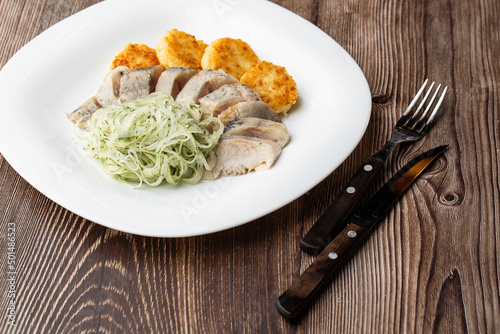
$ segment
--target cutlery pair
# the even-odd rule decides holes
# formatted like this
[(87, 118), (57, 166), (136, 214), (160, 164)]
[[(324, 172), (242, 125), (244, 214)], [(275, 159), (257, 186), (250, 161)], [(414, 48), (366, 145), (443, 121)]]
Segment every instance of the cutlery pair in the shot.
[(434, 83), (430, 85), (421, 102), (416, 106), (429, 80), (426, 80), (395, 126), (391, 138), (380, 150), (365, 161), (324, 213), (300, 242), (301, 249), (310, 254), (318, 256), (285, 293), (280, 296), (276, 302), (279, 312), (285, 317), (291, 320), (296, 319), (326, 283), (335, 271), (361, 243), (366, 237), (371, 228), (382, 219), (384, 215), (413, 181), (445, 150), (447, 146), (441, 146), (421, 154), (406, 165), (399, 171), (359, 210), (351, 216), (353, 210), (376, 176), (381, 174), (388, 158), (391, 153), (400, 143), (417, 141), (427, 134), (433, 125), (447, 90), (446, 86), (433, 109), (431, 109), (442, 85), (438, 86), (424, 110), (425, 104), (433, 89)]

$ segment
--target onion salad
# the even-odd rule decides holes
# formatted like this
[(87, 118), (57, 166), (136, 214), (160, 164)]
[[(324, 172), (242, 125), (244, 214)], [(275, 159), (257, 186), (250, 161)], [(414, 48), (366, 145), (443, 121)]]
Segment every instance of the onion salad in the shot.
[(98, 110), (93, 114), (90, 122), (89, 135), (83, 139), (86, 152), (100, 162), (105, 172), (118, 179), (138, 182), (138, 186), (145, 183), (151, 186), (158, 186), (164, 181), (170, 184), (187, 183), (194, 184), (200, 180), (205, 170), (211, 170), (217, 161), (213, 150), (222, 134), (224, 126), (218, 119), (211, 114), (201, 110), (199, 106), (175, 101), (168, 93), (156, 92), (145, 98), (109, 106)]

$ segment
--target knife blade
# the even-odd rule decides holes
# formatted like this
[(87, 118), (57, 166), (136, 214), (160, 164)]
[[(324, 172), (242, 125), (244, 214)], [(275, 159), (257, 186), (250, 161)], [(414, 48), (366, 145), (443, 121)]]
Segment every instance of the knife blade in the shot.
[(277, 310), (286, 318), (293, 321), (298, 318), (341, 264), (358, 248), (374, 226), (383, 218), (385, 214), (402, 194), (429, 166), (447, 147), (446, 145), (435, 148), (423, 153), (410, 161), (387, 182), (380, 189), (365, 205), (348, 219), (349, 225), (333, 240), (325, 248), (312, 263), (300, 276), (276, 301)]

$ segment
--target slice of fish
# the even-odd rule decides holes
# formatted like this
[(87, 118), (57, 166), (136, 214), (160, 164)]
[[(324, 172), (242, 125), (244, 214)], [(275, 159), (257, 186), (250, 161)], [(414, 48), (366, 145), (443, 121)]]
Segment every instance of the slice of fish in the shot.
[(93, 96), (87, 100), (79, 107), (76, 110), (66, 116), (72, 121), (80, 128), (87, 131), (89, 130), (88, 122), (91, 118), (93, 113), (97, 110), (101, 108), (97, 100), (96, 96)]
[(180, 67), (171, 67), (163, 71), (158, 80), (155, 91), (162, 91), (167, 93), (175, 99), (178, 94), (190, 79), (200, 71), (194, 68)]
[(125, 66), (119, 66), (109, 72), (104, 78), (96, 95), (97, 102), (103, 107), (105, 107), (117, 103), (120, 91), (120, 85), (121, 79), (125, 73), (129, 72), (131, 70)]
[(282, 123), (264, 119), (251, 117), (249, 118), (245, 118), (232, 121), (227, 124), (224, 130), (224, 136), (233, 135), (251, 137), (268, 140), (270, 140), (276, 143), (282, 148), (289, 142), (290, 136), (287, 127)]
[(251, 117), (266, 119), (271, 120), (277, 122), (281, 122), (280, 118), (268, 104), (262, 101), (248, 101), (244, 102), (241, 102), (227, 109), (219, 114), (218, 117), (224, 124), (237, 119), (241, 119)]
[(236, 78), (228, 74), (221, 70), (206, 69), (201, 71), (190, 79), (178, 95), (176, 99), (177, 101), (195, 104), (199, 104), (199, 99), (205, 96), (226, 84), (239, 82)]
[(242, 175), (252, 171), (260, 171), (269, 169), (279, 157), (281, 153), (281, 149), (279, 145), (272, 141), (250, 137), (240, 136), (223, 135), (220, 140), (214, 151), (217, 156), (217, 160), (216, 164), (212, 170), (204, 172), (203, 179), (208, 180), (216, 179), (222, 176), (231, 176)]
[(216, 116), (221, 112), (238, 103), (246, 101), (261, 101), (260, 95), (247, 85), (239, 83), (232, 83), (230, 84), (226, 84), (205, 96), (199, 99), (199, 103), (202, 108), (207, 108), (212, 111), (214, 116)]
[(122, 76), (120, 83), (120, 92), (119, 97), (122, 103), (129, 102), (137, 99), (144, 98), (154, 91), (158, 80), (163, 70), (162, 65), (156, 65), (154, 66), (139, 68), (129, 71)]

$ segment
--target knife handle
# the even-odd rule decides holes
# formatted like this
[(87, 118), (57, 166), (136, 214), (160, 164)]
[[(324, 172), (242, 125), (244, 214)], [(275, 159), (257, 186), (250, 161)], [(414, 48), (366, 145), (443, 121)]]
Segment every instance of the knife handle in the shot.
[(341, 265), (357, 248), (362, 242), (366, 234), (368, 234), (366, 229), (356, 224), (352, 223), (345, 228), (318, 256), (312, 263), (300, 276), (276, 301), (276, 305), (280, 313), (289, 320), (293, 321), (303, 312), (316, 295), (329, 280), (332, 275)]
[(327, 209), (307, 233), (300, 242), (300, 246), (302, 250), (314, 256), (320, 253), (323, 248), (345, 227), (345, 221), (352, 212), (356, 204), (367, 190), (375, 177), (381, 174), (384, 168), (385, 162), (375, 154), (363, 163), (340, 193), (336, 197)]

